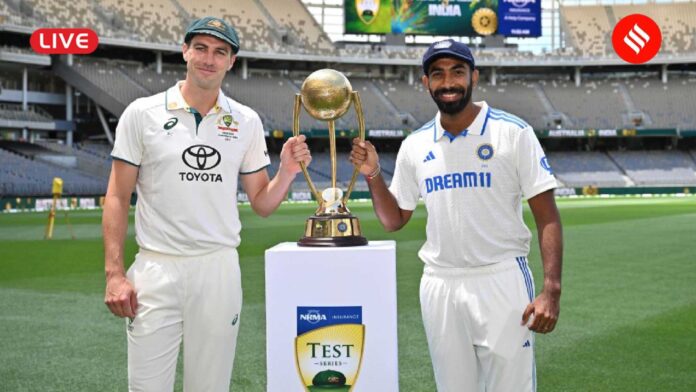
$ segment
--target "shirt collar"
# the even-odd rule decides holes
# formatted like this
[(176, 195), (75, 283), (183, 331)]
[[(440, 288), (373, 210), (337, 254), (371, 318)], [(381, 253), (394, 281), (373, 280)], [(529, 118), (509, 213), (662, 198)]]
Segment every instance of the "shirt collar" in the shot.
[[(166, 91), (165, 97), (167, 110), (177, 110), (182, 109), (190, 112), (192, 108), (187, 104), (181, 93), (180, 88), (184, 81), (178, 81), (177, 83)], [(231, 113), (231, 108), (228, 100), (221, 89), (220, 89), (216, 105), (212, 108), (210, 113), (221, 113), (219, 112)]]
[(439, 110), (435, 118), (435, 141), (440, 140), (443, 136), (447, 136), (451, 142), (459, 136), (463, 137), (469, 135), (474, 135), (479, 136), (484, 134), (485, 132), (489, 114), (489, 107), (485, 101), (475, 102), (476, 105), (481, 107), (481, 109), (474, 120), (467, 129), (463, 130), (458, 136), (454, 136), (445, 130), (442, 126), (440, 120), (442, 119)]

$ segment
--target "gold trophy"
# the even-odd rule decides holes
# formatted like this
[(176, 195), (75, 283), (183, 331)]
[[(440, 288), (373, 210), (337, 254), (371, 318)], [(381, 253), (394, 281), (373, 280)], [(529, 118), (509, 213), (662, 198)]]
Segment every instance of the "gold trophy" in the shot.
[(304, 163), (300, 163), (302, 171), (311, 191), (319, 205), (315, 213), (306, 220), (304, 237), (298, 241), (298, 246), (319, 247), (337, 247), (367, 245), (367, 239), (361, 235), (359, 219), (351, 214), (346, 205), (359, 172), (358, 167), (354, 168), (351, 180), (345, 193), (336, 186), (337, 169), (336, 152), (335, 120), (344, 115), (353, 103), (358, 121), (360, 140), (365, 140), (365, 127), (361, 103), (358, 93), (354, 91), (348, 79), (340, 72), (330, 69), (322, 69), (312, 73), (303, 82), (300, 93), (296, 94), (293, 115), (293, 136), (300, 135), (300, 122), (301, 106), (303, 106), (309, 115), (318, 120), (327, 121), (329, 134), (331, 169), (331, 187), (319, 193), (311, 179)]

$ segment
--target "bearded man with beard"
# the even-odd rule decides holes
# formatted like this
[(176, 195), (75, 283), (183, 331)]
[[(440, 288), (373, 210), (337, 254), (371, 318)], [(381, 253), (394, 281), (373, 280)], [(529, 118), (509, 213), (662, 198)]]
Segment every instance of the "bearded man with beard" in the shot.
[[(387, 231), (397, 231), (407, 223), (422, 197), (427, 211), (426, 240), (418, 254), (425, 266), (420, 285), (421, 310), (438, 391), (530, 392), (536, 390), (535, 347), (534, 334), (553, 332), (559, 315), (563, 242), (560, 216), (554, 200), (555, 177), (531, 126), (516, 116), (491, 107), (485, 102), (472, 102), (472, 94), (480, 77), (473, 56), (467, 45), (451, 40), (432, 43), (424, 55), (422, 82), (439, 108), (435, 118), (407, 137), (400, 147), (391, 184), (387, 186), (381, 174), (378, 155), (371, 142), (354, 139), (350, 160), (367, 179), (376, 215)], [(537, 296), (527, 259), (530, 248), (531, 233), (522, 219), (523, 203), (526, 198), (535, 220), (543, 268), (543, 287)]]

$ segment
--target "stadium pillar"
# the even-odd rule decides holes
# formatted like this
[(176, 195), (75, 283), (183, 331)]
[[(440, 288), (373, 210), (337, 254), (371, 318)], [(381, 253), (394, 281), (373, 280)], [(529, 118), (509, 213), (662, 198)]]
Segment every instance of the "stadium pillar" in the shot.
[(242, 61), (242, 78), (243, 80), (247, 80), (248, 76), (248, 60), (247, 58), (243, 58)]
[(162, 73), (162, 53), (158, 51), (157, 53), (156, 51), (156, 72), (158, 75)]
[(27, 112), (28, 108), (28, 69), (26, 66), (23, 68), (22, 81), (22, 110)]
[(666, 84), (668, 81), (668, 75), (667, 68), (667, 64), (663, 64), (661, 68), (661, 79), (663, 84)]
[[(66, 96), (66, 107), (65, 105), (66, 113), (66, 121), (73, 121), (73, 90), (72, 85), (66, 84), (65, 92)], [(73, 130), (71, 129), (66, 132), (66, 144), (71, 147), (73, 143)]]
[(581, 83), (581, 67), (575, 67), (575, 72), (574, 76), (575, 84), (576, 87), (580, 87)]
[(491, 84), (492, 86), (496, 86), (497, 80), (497, 69), (494, 67), (492, 67), (491, 70)]

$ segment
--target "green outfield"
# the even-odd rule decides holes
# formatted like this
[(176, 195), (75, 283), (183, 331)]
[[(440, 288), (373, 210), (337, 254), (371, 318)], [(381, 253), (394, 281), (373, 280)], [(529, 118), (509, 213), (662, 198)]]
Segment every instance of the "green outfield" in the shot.
[[(559, 199), (566, 243), (560, 323), (550, 336), (537, 336), (538, 391), (696, 391), (696, 197), (659, 197), (653, 198)], [(0, 214), (0, 391), (126, 391), (125, 322), (110, 315), (103, 303), (103, 262), (99, 211), (71, 212), (70, 218), (79, 240), (71, 240), (62, 213), (58, 215), (54, 241), (41, 240), (47, 213)], [(272, 218), (256, 218), (247, 206), (241, 207), (243, 225), (241, 255), (244, 291), (244, 305), (232, 389), (236, 391), (265, 391), (264, 250), (278, 243), (298, 240), (305, 220), (315, 207), (307, 204), (285, 204)], [(425, 212), (421, 205), (406, 228), (397, 233), (383, 233), (367, 203), (354, 203), (351, 208), (360, 217), (366, 237), (373, 240), (388, 239), (397, 240), (400, 390), (405, 391), (435, 391), (432, 372), (421, 322), (417, 291), (422, 265), (415, 254), (424, 239)], [(541, 267), (535, 243), (529, 261), (540, 290)], [(129, 261), (136, 251), (131, 227), (127, 248)], [(181, 376), (177, 378), (177, 390), (181, 390)], [(529, 212), (525, 210), (525, 219), (531, 224)]]

